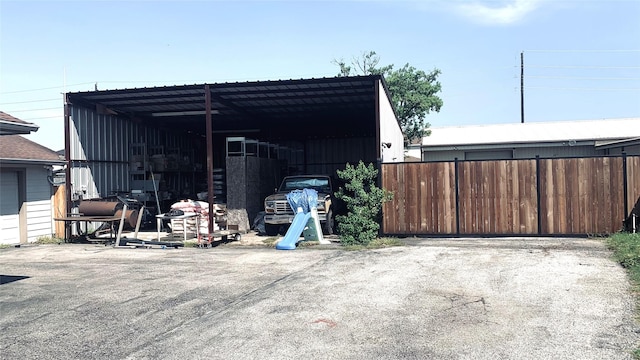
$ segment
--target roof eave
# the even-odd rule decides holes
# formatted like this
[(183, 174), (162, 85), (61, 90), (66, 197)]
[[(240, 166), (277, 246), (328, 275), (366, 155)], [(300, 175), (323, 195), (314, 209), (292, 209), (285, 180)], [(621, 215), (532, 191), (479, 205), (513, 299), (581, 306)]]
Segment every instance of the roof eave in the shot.
[(38, 130), (39, 126), (35, 124), (30, 123), (22, 124), (14, 122), (0, 120), (0, 135), (27, 135)]
[(632, 138), (620, 140), (606, 141), (602, 141), (596, 142), (595, 147), (599, 149), (607, 149), (618, 148), (626, 146), (629, 146), (640, 145), (640, 137), (635, 137), (637, 138)]
[(20, 165), (18, 164), (27, 165), (63, 165), (67, 162), (63, 160), (56, 160), (34, 159), (20, 159), (4, 158), (0, 158), (0, 163), (3, 164)]
[(467, 144), (428, 145), (423, 145), (420, 147), (422, 151), (448, 151), (488, 149), (512, 149), (519, 148), (542, 147), (560, 147), (591, 146), (595, 146), (595, 141), (592, 140), (588, 141), (570, 141), (548, 142), (533, 142), (511, 143), (489, 143)]

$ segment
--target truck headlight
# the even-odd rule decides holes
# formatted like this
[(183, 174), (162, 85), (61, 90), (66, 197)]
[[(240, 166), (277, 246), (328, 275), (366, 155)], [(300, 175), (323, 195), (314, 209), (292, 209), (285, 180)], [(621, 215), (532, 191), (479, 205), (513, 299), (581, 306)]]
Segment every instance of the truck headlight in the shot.
[(275, 201), (265, 201), (265, 212), (268, 213), (274, 213), (275, 211)]

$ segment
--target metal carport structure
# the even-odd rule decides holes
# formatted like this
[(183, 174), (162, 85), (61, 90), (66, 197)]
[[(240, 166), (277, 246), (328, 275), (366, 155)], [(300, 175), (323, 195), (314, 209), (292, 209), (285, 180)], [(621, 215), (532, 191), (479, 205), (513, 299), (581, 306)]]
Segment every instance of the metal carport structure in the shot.
[[(122, 141), (124, 146), (134, 138), (132, 127), (160, 129), (172, 134), (179, 133), (206, 139), (206, 161), (209, 204), (213, 205), (212, 174), (214, 159), (214, 145), (226, 136), (241, 136), (247, 134), (268, 142), (306, 141), (324, 149), (316, 152), (322, 156), (338, 141), (342, 147), (330, 156), (346, 156), (350, 153), (357, 153), (361, 160), (371, 162), (384, 162), (381, 143), (395, 143), (394, 149), (384, 149), (386, 161), (403, 161), (403, 138), (383, 77), (378, 75), (366, 76), (202, 84), (78, 92), (65, 94), (65, 154), (67, 179), (74, 179), (72, 172), (79, 164), (101, 164), (106, 170), (92, 172), (91, 176), (100, 173), (110, 173), (108, 166), (127, 161), (121, 150), (108, 150), (112, 143)], [(72, 187), (67, 187), (67, 203), (72, 204)], [(362, 139), (362, 145), (350, 145), (355, 138)], [(350, 146), (360, 146), (355, 152)]]

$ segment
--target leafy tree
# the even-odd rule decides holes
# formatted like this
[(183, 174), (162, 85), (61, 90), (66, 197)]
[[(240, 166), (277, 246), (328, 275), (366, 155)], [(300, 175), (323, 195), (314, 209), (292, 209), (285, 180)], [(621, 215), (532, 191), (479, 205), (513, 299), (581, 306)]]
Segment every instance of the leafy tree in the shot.
[(373, 164), (365, 165), (361, 160), (356, 167), (347, 163), (344, 170), (337, 170), (338, 177), (345, 182), (344, 188), (340, 187), (336, 193), (336, 198), (344, 202), (347, 209), (347, 215), (340, 215), (336, 216), (339, 232), (341, 236), (341, 242), (346, 245), (366, 245), (378, 237), (379, 224), (382, 204), (392, 198), (392, 194), (386, 190), (378, 188), (375, 184), (378, 172)]
[(441, 91), (441, 85), (437, 78), (442, 72), (437, 68), (428, 73), (412, 66), (407, 63), (403, 67), (394, 70), (394, 65), (379, 66), (380, 58), (374, 51), (364, 52), (358, 57), (353, 57), (350, 65), (343, 59), (331, 61), (340, 68), (339, 76), (364, 75), (383, 75), (391, 95), (391, 100), (395, 108), (397, 116), (405, 137), (405, 145), (416, 139), (420, 139), (424, 136), (430, 135), (429, 124), (426, 120), (426, 115), (433, 111), (439, 112), (443, 104), (442, 99), (436, 95)]

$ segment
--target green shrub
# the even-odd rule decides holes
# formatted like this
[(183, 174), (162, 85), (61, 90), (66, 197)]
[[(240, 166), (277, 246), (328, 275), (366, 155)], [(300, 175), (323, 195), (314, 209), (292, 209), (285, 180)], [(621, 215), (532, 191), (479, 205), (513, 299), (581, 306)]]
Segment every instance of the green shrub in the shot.
[(347, 211), (347, 215), (340, 215), (336, 216), (342, 244), (347, 245), (367, 245), (372, 241), (377, 238), (378, 234), (382, 204), (392, 198), (392, 194), (385, 190), (378, 188), (375, 184), (378, 172), (372, 164), (366, 165), (361, 161), (355, 167), (347, 163), (345, 169), (337, 171), (338, 177), (345, 182), (345, 186), (339, 188), (335, 195), (337, 199), (344, 201)]

